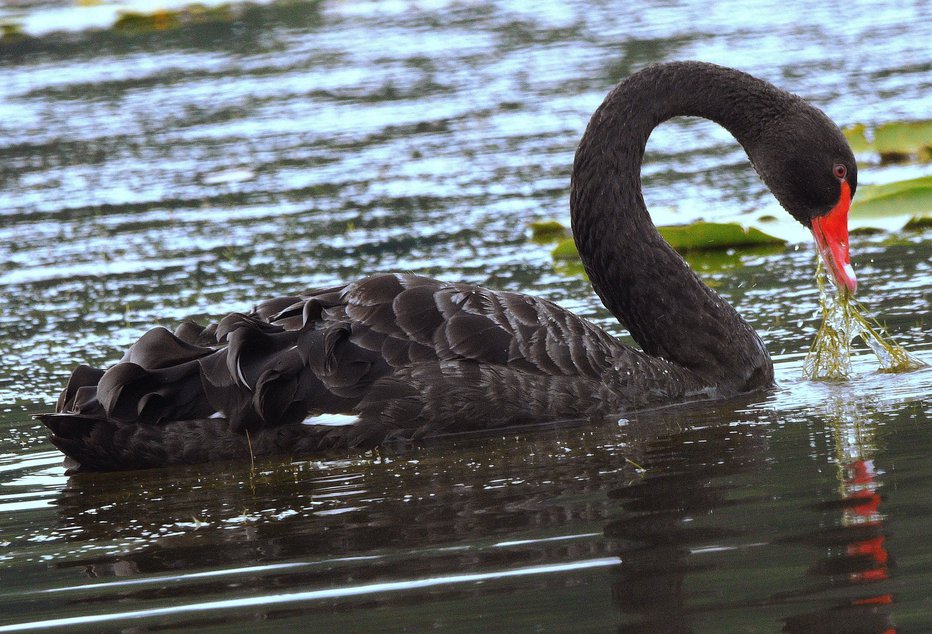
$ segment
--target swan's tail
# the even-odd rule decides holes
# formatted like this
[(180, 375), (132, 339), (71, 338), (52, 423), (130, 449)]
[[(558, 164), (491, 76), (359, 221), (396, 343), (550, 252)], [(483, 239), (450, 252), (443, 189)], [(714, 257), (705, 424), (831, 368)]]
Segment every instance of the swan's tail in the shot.
[[(333, 348), (347, 337), (348, 329), (340, 322), (329, 328), (319, 327), (314, 310), (318, 296), (327, 298), (327, 288), (306, 301), (291, 297), (271, 299), (250, 315), (232, 314), (207, 328), (187, 321), (173, 333), (161, 327), (150, 330), (129, 349), (120, 362), (105, 370), (82, 365), (74, 371), (56, 405), (56, 412), (37, 416), (50, 430), (50, 441), (67, 456), (66, 465), (73, 471), (137, 469), (279, 454), (309, 454), (347, 446), (346, 432), (336, 427), (302, 424), (307, 417), (322, 412), (349, 411), (366, 389), (374, 352), (348, 345), (340, 352), (344, 365), (335, 364)], [(268, 323), (273, 316), (282, 323)], [(354, 447), (363, 443), (354, 438)]]

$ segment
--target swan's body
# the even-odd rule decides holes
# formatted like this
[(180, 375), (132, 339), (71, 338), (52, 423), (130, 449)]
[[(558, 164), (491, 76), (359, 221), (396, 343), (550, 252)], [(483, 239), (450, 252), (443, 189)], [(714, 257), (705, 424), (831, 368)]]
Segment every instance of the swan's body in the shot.
[[(650, 67), (618, 85), (593, 116), (575, 158), (571, 197), (573, 228), (581, 258), (599, 296), (644, 350), (627, 347), (594, 325), (546, 300), (412, 275), (382, 274), (339, 286), (266, 301), (248, 315), (234, 313), (206, 329), (187, 322), (173, 334), (163, 328), (148, 332), (107, 372), (83, 366), (74, 372), (54, 414), (42, 415), (52, 439), (78, 469), (131, 469), (286, 451), (299, 452), (375, 445), (394, 438), (406, 439), (560, 419), (605, 417), (640, 408), (688, 400), (725, 397), (769, 386), (773, 381), (772, 361), (759, 337), (721, 297), (704, 285), (654, 229), (640, 194), (640, 164), (651, 129), (674, 115), (704, 116), (720, 123), (735, 135), (784, 207), (813, 230), (836, 279), (854, 290), (847, 254), (846, 214), (856, 183), (855, 161), (839, 130), (819, 110), (769, 84), (734, 70), (688, 62)], [(358, 422), (346, 428), (302, 424), (309, 416), (327, 412), (354, 414)]]

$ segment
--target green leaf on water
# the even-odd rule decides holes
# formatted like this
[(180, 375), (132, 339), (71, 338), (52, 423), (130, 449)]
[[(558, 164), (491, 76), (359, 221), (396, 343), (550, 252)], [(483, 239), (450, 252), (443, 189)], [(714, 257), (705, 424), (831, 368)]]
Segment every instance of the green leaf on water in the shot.
[(925, 121), (905, 122), (893, 122), (881, 125), (874, 132), (874, 145), (881, 157), (882, 161), (889, 161), (906, 160), (913, 156), (925, 161), (929, 160), (932, 147), (932, 120)]
[(736, 223), (716, 223), (699, 221), (686, 225), (660, 226), (658, 230), (665, 240), (675, 249), (679, 252), (714, 250), (755, 247), (765, 245), (785, 245), (786, 241), (752, 227), (743, 227)]
[(932, 228), (932, 214), (927, 214), (929, 215), (914, 217), (910, 218), (904, 226), (904, 229), (908, 230), (917, 231)]
[(564, 240), (570, 236), (570, 231), (559, 222), (554, 220), (544, 220), (542, 221), (534, 221), (530, 223), (532, 237), (532, 241), (536, 243), (545, 243), (556, 242)]
[(844, 127), (842, 131), (852, 150), (856, 154), (863, 154), (873, 151), (872, 143), (866, 137), (867, 127), (863, 124), (855, 124), (855, 125)]
[(865, 185), (858, 188), (851, 207), (853, 218), (875, 218), (889, 216), (910, 216), (916, 218), (921, 218), (932, 215), (932, 175), (879, 185)]
[[(786, 241), (763, 232), (753, 227), (746, 228), (736, 223), (717, 223), (699, 221), (686, 225), (659, 226), (658, 230), (663, 238), (676, 250), (681, 253), (701, 251), (713, 251), (731, 249), (744, 249), (770, 245), (785, 245)], [(579, 256), (572, 238), (561, 241), (552, 252), (554, 259), (575, 259)]]
[[(225, 4), (210, 7), (197, 3), (175, 10), (167, 9), (158, 9), (150, 13), (120, 10), (118, 20), (112, 25), (114, 30), (130, 34), (144, 34), (200, 25), (220, 24), (231, 25), (236, 17), (233, 5)], [(248, 2), (236, 7), (241, 11), (248, 8)]]
[(862, 123), (846, 127), (842, 130), (852, 149), (857, 154), (875, 152), (879, 155), (882, 163), (897, 162), (914, 159), (925, 162), (932, 160), (932, 120), (921, 120), (917, 121), (901, 121), (884, 123), (871, 128)]
[(150, 14), (133, 12), (129, 11), (121, 12), (113, 27), (116, 30), (128, 32), (141, 32), (162, 31), (172, 29), (178, 27), (180, 23), (178, 12), (164, 10), (160, 10)]
[(575, 277), (584, 279), (588, 279), (584, 267), (579, 259), (559, 259), (554, 261), (554, 268), (555, 272), (568, 277)]
[(575, 260), (579, 258), (578, 252), (574, 241), (571, 237), (566, 239), (561, 240), (552, 251), (552, 257), (556, 260)]
[(27, 37), (23, 32), (22, 27), (20, 24), (12, 22), (4, 22), (0, 24), (0, 40), (4, 43), (8, 43), (16, 41), (21, 41)]

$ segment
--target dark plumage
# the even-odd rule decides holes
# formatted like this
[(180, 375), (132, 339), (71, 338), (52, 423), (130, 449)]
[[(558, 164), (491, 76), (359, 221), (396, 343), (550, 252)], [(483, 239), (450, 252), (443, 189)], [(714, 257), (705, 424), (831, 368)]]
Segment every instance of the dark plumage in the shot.
[[(565, 419), (602, 418), (635, 409), (688, 400), (720, 398), (769, 386), (774, 380), (771, 360), (758, 336), (722, 298), (703, 284), (654, 229), (640, 194), (640, 164), (651, 129), (674, 115), (706, 116), (734, 133), (782, 204), (806, 226), (839, 206), (839, 184), (832, 167), (845, 163), (851, 192), (856, 188), (856, 166), (840, 131), (821, 112), (792, 95), (743, 73), (707, 64), (685, 62), (649, 67), (616, 86), (593, 116), (575, 157), (571, 196), (573, 228), (580, 254), (597, 294), (643, 348), (643, 352), (624, 345), (594, 325), (543, 299), (405, 274), (377, 275), (339, 286), (264, 301), (248, 314), (234, 313), (205, 328), (188, 321), (172, 333), (160, 327), (148, 332), (128, 350), (121, 362), (104, 371), (81, 366), (73, 374), (53, 414), (41, 415), (53, 442), (79, 470), (130, 469), (286, 452), (299, 453), (373, 446), (395, 439), (407, 441), (443, 434)], [(350, 413), (357, 423), (342, 428), (303, 423), (320, 413)]]

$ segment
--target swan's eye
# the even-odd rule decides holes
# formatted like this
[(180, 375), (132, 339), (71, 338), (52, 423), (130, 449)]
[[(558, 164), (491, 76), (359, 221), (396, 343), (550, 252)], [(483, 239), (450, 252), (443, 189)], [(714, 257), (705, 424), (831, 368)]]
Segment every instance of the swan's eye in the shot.
[(847, 173), (847, 169), (845, 165), (841, 164), (836, 164), (833, 168), (833, 172), (836, 177), (841, 180), (845, 178)]

